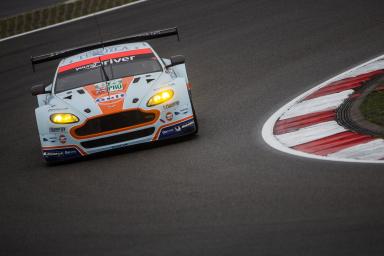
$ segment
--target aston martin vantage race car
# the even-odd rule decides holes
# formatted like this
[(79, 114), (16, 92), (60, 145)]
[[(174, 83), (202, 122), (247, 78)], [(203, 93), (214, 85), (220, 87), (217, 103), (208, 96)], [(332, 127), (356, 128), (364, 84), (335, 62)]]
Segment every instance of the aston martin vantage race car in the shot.
[(170, 28), (126, 37), (30, 58), (33, 65), (57, 59), (61, 59), (52, 83), (48, 85), (38, 85), (31, 88), (32, 94), (37, 96), (38, 106), (35, 111), (37, 125), (41, 143), (43, 156), (48, 161), (62, 161), (108, 150), (198, 133), (197, 121), (191, 99), (191, 88), (186, 71), (184, 57), (179, 55), (168, 59), (160, 58), (151, 46), (145, 41), (167, 36), (178, 35), (177, 28)]

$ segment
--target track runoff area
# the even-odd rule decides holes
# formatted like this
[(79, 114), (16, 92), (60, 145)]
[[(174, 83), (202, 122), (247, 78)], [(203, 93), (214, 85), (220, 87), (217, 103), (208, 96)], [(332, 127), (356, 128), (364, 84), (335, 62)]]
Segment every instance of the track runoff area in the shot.
[(325, 82), (302, 94), (281, 108), (270, 117), (264, 125), (262, 131), (263, 138), (267, 144), (280, 151), (299, 156), (317, 159), (347, 162), (384, 163), (384, 136), (380, 131), (381, 127), (368, 121), (361, 112), (361, 105), (369, 92), (383, 90), (384, 66), (384, 54), (343, 73)]

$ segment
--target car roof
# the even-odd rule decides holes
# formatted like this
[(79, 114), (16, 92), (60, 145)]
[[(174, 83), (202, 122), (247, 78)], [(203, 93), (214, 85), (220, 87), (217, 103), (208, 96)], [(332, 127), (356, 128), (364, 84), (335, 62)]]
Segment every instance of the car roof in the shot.
[(64, 59), (60, 62), (59, 67), (65, 66), (74, 63), (81, 61), (82, 61), (95, 57), (100, 57), (105, 55), (108, 54), (133, 50), (137, 50), (147, 48), (151, 48), (149, 44), (145, 42), (140, 42), (136, 43), (132, 43), (116, 45), (96, 49), (81, 53)]

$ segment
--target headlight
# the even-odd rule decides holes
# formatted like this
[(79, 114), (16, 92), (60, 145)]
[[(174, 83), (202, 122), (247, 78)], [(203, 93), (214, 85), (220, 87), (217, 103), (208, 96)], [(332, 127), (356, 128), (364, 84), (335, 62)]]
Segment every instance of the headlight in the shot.
[(68, 113), (56, 113), (58, 114), (53, 114), (50, 116), (50, 120), (54, 123), (59, 124), (66, 124), (75, 123), (79, 121), (78, 117), (72, 114)]
[(148, 108), (149, 107), (164, 103), (165, 102), (171, 99), (174, 95), (174, 94), (173, 90), (169, 89), (168, 90), (164, 90), (152, 96), (147, 103)]

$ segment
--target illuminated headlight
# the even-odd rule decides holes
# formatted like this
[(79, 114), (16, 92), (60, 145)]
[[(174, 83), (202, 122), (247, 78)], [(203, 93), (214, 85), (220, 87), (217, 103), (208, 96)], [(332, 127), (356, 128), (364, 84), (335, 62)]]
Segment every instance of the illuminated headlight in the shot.
[(173, 90), (169, 89), (168, 90), (164, 90), (152, 96), (147, 103), (148, 108), (149, 107), (164, 103), (165, 102), (171, 99), (174, 95), (174, 94)]
[(59, 124), (66, 124), (75, 123), (79, 121), (78, 117), (72, 114), (68, 113), (55, 113), (57, 114), (53, 114), (50, 116), (50, 120), (54, 123)]

